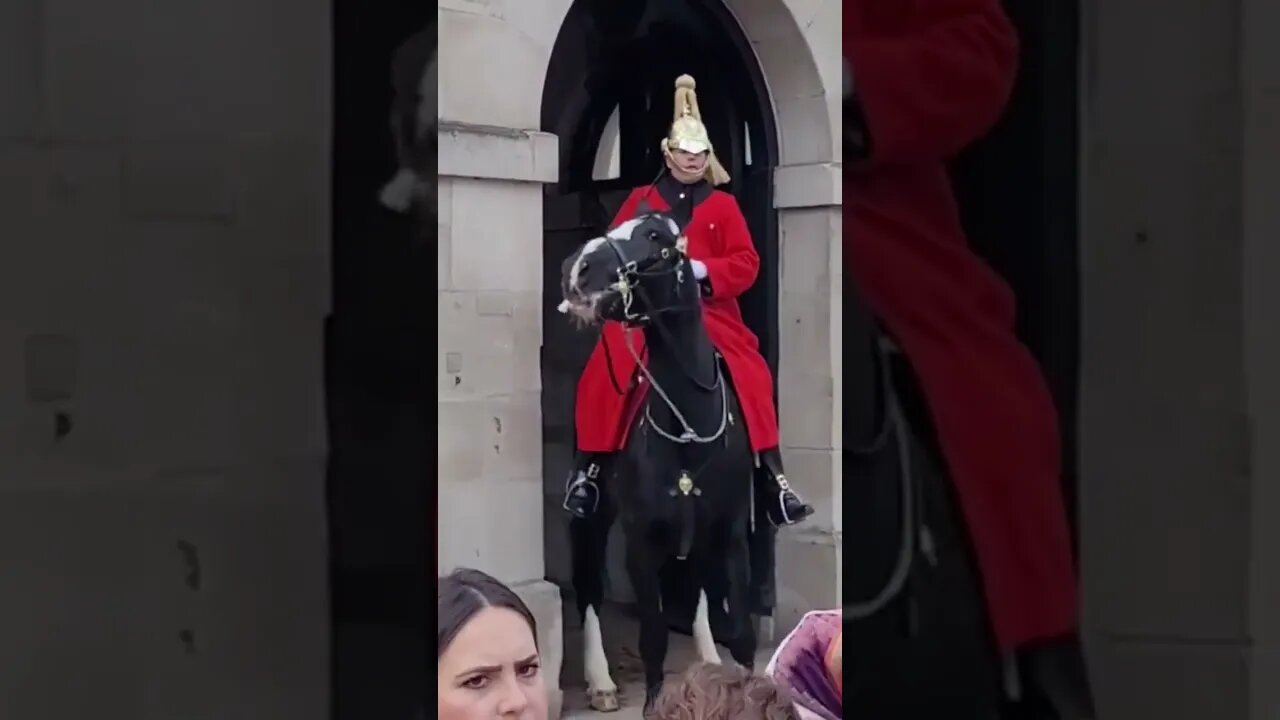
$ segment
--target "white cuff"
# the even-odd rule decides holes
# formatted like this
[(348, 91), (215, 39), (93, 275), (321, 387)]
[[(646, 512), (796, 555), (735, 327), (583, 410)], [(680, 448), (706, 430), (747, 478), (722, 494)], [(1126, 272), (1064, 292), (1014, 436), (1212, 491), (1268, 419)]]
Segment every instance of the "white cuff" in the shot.
[(708, 275), (707, 267), (703, 262), (695, 259), (691, 259), (690, 264), (692, 268), (695, 279), (700, 280), (706, 279)]

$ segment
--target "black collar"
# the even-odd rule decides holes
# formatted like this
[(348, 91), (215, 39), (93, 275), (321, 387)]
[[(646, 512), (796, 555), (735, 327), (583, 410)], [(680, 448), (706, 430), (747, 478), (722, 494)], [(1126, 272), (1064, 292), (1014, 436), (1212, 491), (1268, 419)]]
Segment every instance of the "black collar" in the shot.
[(710, 197), (714, 187), (704, 179), (691, 184), (681, 183), (668, 173), (664, 173), (657, 183), (657, 189), (659, 194), (670, 207), (672, 217), (681, 228), (686, 227), (692, 219), (693, 211), (696, 206)]

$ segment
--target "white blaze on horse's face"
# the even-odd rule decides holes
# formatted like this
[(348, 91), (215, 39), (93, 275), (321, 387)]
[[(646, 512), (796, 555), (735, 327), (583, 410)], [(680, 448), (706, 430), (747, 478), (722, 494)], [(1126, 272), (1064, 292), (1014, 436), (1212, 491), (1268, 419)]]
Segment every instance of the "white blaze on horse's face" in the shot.
[(582, 322), (589, 323), (596, 321), (599, 301), (606, 291), (585, 291), (581, 286), (582, 278), (581, 274), (587, 263), (588, 258), (606, 242), (607, 237), (599, 237), (588, 241), (579, 252), (570, 267), (566, 284), (567, 292), (560, 307), (561, 311), (572, 315)]
[[(618, 266), (622, 261), (619, 256), (619, 250), (632, 242), (636, 229), (651, 216), (642, 216), (623, 222), (603, 236), (587, 241), (573, 260), (565, 280), (566, 295), (560, 309), (587, 323), (599, 322), (599, 311), (601, 300), (607, 295), (621, 290), (617, 276)], [(589, 279), (583, 272), (593, 264), (599, 271), (592, 273)]]
[[(618, 256), (618, 249), (636, 242), (635, 235), (638, 227), (653, 219), (654, 215), (645, 215), (621, 223), (604, 236), (587, 241), (569, 268), (566, 284), (567, 293), (560, 307), (560, 312), (569, 313), (586, 322), (595, 322), (600, 319), (598, 313), (601, 299), (611, 293), (622, 290), (616, 277), (617, 266), (622, 260)], [(598, 286), (583, 287), (588, 280), (582, 273), (591, 263), (604, 263), (598, 267), (611, 267), (608, 272), (594, 275), (592, 279)], [(671, 218), (663, 218), (672, 239), (679, 236), (679, 227)], [(608, 242), (614, 248), (604, 248)]]

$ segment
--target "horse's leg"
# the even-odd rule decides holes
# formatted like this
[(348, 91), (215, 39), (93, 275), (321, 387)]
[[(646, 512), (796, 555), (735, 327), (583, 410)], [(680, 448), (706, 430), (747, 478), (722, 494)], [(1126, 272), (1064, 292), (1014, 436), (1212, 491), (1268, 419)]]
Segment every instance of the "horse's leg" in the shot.
[[(609, 673), (607, 657), (605, 653), (599, 615), (604, 599), (603, 575), (607, 554), (607, 540), (613, 518), (611, 513), (598, 511), (592, 518), (571, 520), (570, 527), (573, 558), (573, 580), (578, 608), (583, 624), (584, 672), (589, 702), (592, 709), (603, 712), (617, 711), (619, 707), (617, 688)], [(599, 510), (605, 510), (603, 502)]]
[(747, 529), (742, 522), (735, 529), (727, 549), (725, 567), (727, 578), (728, 624), (731, 629), (728, 648), (734, 660), (748, 670), (754, 669), (757, 640), (754, 625), (752, 621), (750, 550), (747, 535)]
[(665, 658), (668, 650), (668, 629), (661, 606), (660, 569), (661, 559), (647, 542), (644, 533), (628, 527), (626, 546), (627, 567), (636, 598), (639, 614), (639, 649), (644, 668), (646, 688), (645, 707), (646, 712), (651, 708), (662, 687)]
[(705, 587), (700, 590), (692, 628), (692, 633), (696, 649), (701, 660), (709, 663), (720, 664), (721, 660), (715, 642), (711, 627), (708, 596)]

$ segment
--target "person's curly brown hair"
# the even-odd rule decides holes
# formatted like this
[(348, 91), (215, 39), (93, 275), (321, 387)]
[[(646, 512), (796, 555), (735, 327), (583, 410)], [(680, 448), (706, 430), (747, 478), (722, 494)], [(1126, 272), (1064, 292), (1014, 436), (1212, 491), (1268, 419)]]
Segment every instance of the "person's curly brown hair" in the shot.
[(693, 666), (674, 683), (667, 686), (656, 701), (649, 717), (653, 720), (798, 720), (799, 716), (787, 692), (767, 677), (750, 674), (739, 667), (702, 663)]

